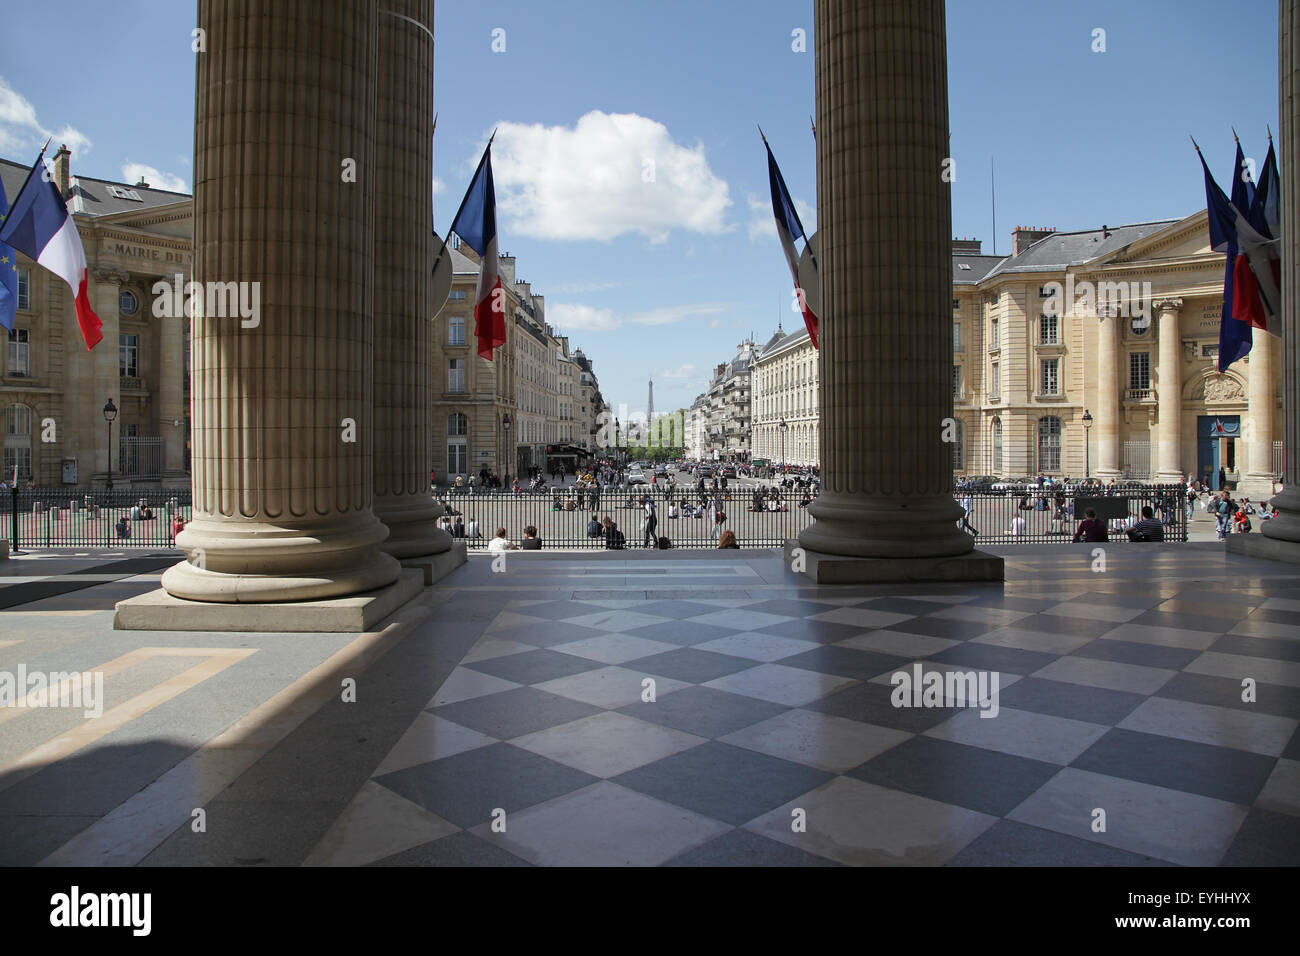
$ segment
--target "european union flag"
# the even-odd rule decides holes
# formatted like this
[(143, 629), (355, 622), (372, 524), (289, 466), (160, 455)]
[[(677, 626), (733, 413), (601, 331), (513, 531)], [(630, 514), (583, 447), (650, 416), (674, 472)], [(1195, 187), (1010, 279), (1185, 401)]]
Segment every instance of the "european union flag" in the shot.
[[(13, 331), (18, 299), (18, 270), (17, 255), (10, 246), (0, 243), (0, 325), (9, 331)], [(9, 210), (8, 200), (2, 182), (0, 182), (0, 225), (4, 222)]]

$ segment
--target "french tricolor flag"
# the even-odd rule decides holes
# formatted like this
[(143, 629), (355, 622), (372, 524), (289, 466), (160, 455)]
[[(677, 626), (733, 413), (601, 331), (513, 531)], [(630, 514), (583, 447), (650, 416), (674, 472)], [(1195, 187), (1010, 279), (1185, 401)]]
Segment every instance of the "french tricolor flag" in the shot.
[(88, 274), (84, 250), (72, 216), (68, 212), (58, 187), (49, 177), (42, 162), (43, 149), (10, 209), (0, 233), (0, 242), (22, 252), (65, 281), (74, 292), (76, 317), (87, 349), (91, 349), (103, 339), (101, 321), (91, 308), (88, 297)]
[(799, 256), (794, 245), (794, 240), (801, 237), (806, 238), (802, 225), (774, 156), (764, 135), (763, 139), (767, 152), (770, 191), (777, 232), (789, 267), (793, 277), (801, 311), (812, 343), (815, 349), (819, 348), (818, 334), (819, 330), (818, 318), (809, 307), (800, 285), (799, 274)]
[(498, 245), (495, 212), (495, 195), (490, 155), (490, 141), (450, 230), (479, 255), (481, 263), (476, 293), (474, 312), (479, 357), (492, 361), (495, 347), (506, 345), (505, 298), (499, 275)]

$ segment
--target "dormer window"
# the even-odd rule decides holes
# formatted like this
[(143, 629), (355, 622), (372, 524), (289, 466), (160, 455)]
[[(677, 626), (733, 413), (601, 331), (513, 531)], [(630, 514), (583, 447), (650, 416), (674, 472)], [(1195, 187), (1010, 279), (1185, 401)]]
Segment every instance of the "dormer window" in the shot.
[(143, 200), (135, 190), (120, 186), (110, 185), (107, 188), (109, 193), (116, 198), (137, 202), (142, 202)]

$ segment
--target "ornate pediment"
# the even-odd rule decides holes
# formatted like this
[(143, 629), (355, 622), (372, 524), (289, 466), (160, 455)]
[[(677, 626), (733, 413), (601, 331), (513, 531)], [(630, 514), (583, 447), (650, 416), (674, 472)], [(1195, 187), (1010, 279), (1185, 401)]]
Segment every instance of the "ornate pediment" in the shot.
[(1208, 404), (1237, 403), (1246, 401), (1246, 390), (1243, 382), (1234, 375), (1208, 371), (1190, 382), (1183, 398), (1194, 401), (1203, 401)]

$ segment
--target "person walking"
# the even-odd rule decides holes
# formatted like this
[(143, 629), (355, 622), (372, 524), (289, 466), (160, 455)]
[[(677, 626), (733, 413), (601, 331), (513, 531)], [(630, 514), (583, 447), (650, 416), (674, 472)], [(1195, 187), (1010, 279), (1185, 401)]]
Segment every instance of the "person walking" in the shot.
[(715, 491), (711, 504), (713, 517), (713, 525), (711, 531), (711, 538), (718, 539), (724, 532), (724, 528), (727, 518), (725, 511), (725, 503), (721, 494)]
[(1221, 490), (1218, 498), (1214, 503), (1214, 512), (1217, 524), (1216, 531), (1219, 540), (1224, 540), (1227, 534), (1231, 533), (1231, 526), (1232, 518), (1236, 510), (1235, 506), (1230, 497), (1227, 488)]
[(647, 495), (642, 498), (642, 506), (644, 510), (645, 518), (643, 541), (643, 546), (649, 548), (655, 547), (657, 536), (656, 532), (657, 522), (655, 503), (651, 496)]
[(968, 493), (961, 499), (961, 506), (964, 512), (961, 520), (960, 527), (963, 530), (969, 531), (974, 537), (978, 537), (979, 532), (970, 522), (973, 512), (973, 497)]

